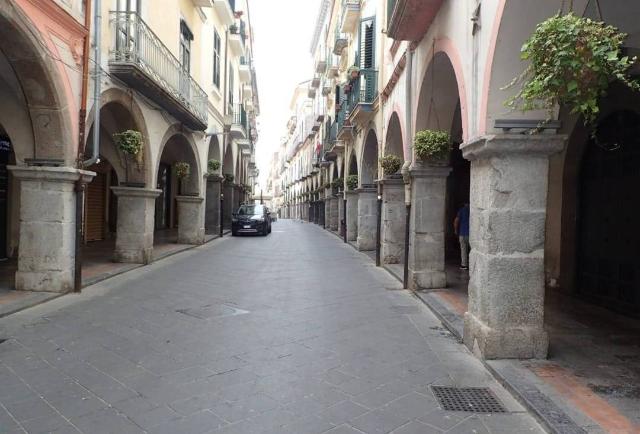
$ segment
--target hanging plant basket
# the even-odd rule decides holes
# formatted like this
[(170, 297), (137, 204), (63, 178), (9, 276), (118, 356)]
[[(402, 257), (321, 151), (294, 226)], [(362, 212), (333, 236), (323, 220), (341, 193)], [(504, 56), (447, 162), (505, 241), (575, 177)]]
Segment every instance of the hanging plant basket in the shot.
[(636, 57), (623, 56), (622, 45), (627, 35), (616, 28), (602, 22), (576, 16), (570, 13), (565, 15), (556, 15), (539, 24), (531, 37), (526, 41), (521, 50), (521, 59), (531, 61), (526, 70), (512, 81), (506, 88), (519, 84), (522, 86), (518, 93), (506, 102), (507, 107), (524, 111), (542, 109), (548, 110), (550, 120), (556, 105), (566, 106), (574, 113), (582, 116), (586, 125), (592, 123), (599, 114), (599, 99), (605, 95), (611, 82), (617, 80), (636, 90), (640, 89), (638, 82), (630, 80), (628, 70), (636, 61)]
[(347, 177), (346, 184), (347, 182), (347, 187), (349, 190), (353, 190), (357, 189), (358, 185), (358, 175), (350, 175)]
[(423, 130), (416, 133), (414, 141), (414, 150), (417, 158), (424, 161), (436, 162), (440, 162), (448, 158), (451, 147), (451, 139), (449, 133), (445, 131), (431, 130)]
[(384, 175), (390, 176), (396, 173), (401, 169), (403, 162), (400, 158), (395, 155), (387, 155), (381, 158), (380, 159), (380, 163), (382, 167)]
[(221, 165), (220, 161), (219, 161), (215, 159), (210, 159), (207, 164), (208, 172), (209, 174), (213, 174), (217, 172), (220, 169)]
[[(131, 130), (126, 130), (119, 133), (114, 133), (112, 137), (117, 148), (122, 153), (122, 162), (125, 168), (125, 180), (124, 185), (132, 187), (144, 187), (144, 182), (138, 179), (143, 166), (143, 136), (139, 131)], [(137, 173), (132, 169), (137, 169)]]

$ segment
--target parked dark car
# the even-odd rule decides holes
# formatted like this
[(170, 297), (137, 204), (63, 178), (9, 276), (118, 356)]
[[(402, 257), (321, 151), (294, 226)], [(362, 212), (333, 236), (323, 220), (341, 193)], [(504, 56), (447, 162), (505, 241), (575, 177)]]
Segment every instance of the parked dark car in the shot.
[(232, 223), (232, 235), (235, 236), (240, 234), (249, 233), (260, 234), (265, 236), (271, 232), (271, 225), (272, 221), (269, 209), (266, 206), (258, 204), (246, 204), (240, 206), (237, 211), (233, 214)]

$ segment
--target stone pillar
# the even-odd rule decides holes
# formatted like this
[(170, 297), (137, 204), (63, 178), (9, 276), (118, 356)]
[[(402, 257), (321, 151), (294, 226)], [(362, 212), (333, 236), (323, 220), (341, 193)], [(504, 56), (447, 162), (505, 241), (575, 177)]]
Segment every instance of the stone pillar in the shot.
[(340, 219), (339, 210), (339, 203), (343, 199), (340, 197), (332, 197), (330, 204), (330, 229), (336, 233), (339, 229), (339, 223)]
[(75, 182), (79, 180), (85, 183), (90, 182), (95, 173), (67, 167), (42, 167), (8, 166), (14, 177), (20, 180), (20, 224), (18, 269), (15, 276), (15, 287), (19, 290), (35, 291), (68, 292), (74, 290), (76, 225), (76, 201)]
[(326, 230), (331, 228), (331, 205), (333, 198), (331, 198), (328, 193), (324, 201), (324, 220)]
[(507, 358), (545, 358), (548, 350), (548, 336), (543, 327), (544, 313), (544, 255), (549, 156), (562, 151), (566, 138), (562, 136), (541, 134), (537, 135), (505, 135), (487, 136), (461, 146), (464, 157), (471, 161), (470, 236), (471, 248), (468, 311), (465, 316), (464, 342), (473, 351), (486, 359)]
[(358, 200), (359, 194), (355, 191), (346, 191), (347, 203), (346, 221), (347, 237), (347, 241), (356, 241), (358, 234)]
[(118, 211), (116, 244), (114, 254), (115, 262), (149, 264), (153, 259), (153, 250), (156, 200), (162, 191), (157, 189), (149, 189), (125, 187), (111, 187), (112, 192), (118, 197)]
[(386, 179), (379, 182), (382, 184), (382, 199), (381, 244), (381, 261), (385, 264), (393, 264), (404, 263), (404, 252), (405, 234), (406, 212), (404, 182), (402, 179)]
[(411, 184), (410, 248), (408, 261), (409, 277), (409, 288), (414, 289), (429, 289), (446, 287), (445, 259), (445, 218), (446, 180), (451, 170), (449, 167), (433, 166), (414, 164), (410, 170)]
[(223, 207), (223, 224), (226, 229), (231, 229), (231, 225), (232, 215), (235, 210), (234, 205), (236, 200), (235, 197), (235, 191), (234, 184), (232, 183), (225, 182), (222, 189), (224, 194), (223, 199), (224, 200)]
[(220, 208), (221, 180), (222, 178), (216, 175), (212, 175), (207, 178), (206, 186), (205, 225), (206, 232), (212, 234), (219, 234), (220, 226)]
[(346, 228), (346, 222), (344, 210), (345, 208), (344, 198), (343, 194), (339, 194), (337, 198), (337, 230), (341, 237), (342, 237)]
[(190, 244), (199, 245), (204, 244), (205, 240), (204, 211), (204, 198), (196, 196), (176, 196), (178, 211), (178, 244)]
[(375, 188), (362, 188), (357, 190), (358, 195), (357, 206), (357, 248), (361, 251), (371, 251), (376, 249), (377, 216), (377, 192)]

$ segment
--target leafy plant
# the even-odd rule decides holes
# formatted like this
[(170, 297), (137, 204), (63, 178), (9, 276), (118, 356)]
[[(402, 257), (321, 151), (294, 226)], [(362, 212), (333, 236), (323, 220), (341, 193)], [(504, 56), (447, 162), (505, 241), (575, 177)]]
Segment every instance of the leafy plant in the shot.
[(394, 174), (398, 172), (402, 166), (403, 162), (398, 156), (391, 154), (380, 158), (380, 162), (385, 175), (390, 175)]
[(340, 177), (335, 179), (331, 182), (331, 187), (338, 189), (344, 185), (344, 179)]
[(143, 145), (143, 139), (142, 135), (139, 131), (131, 130), (126, 130), (120, 133), (114, 133), (112, 136), (115, 142), (118, 149), (125, 154), (133, 156), (139, 155), (142, 149)]
[(215, 159), (210, 159), (208, 162), (208, 173), (211, 174), (212, 174), (218, 171), (221, 165), (220, 161), (219, 161)]
[(414, 149), (417, 157), (422, 160), (431, 159), (436, 160), (445, 159), (448, 155), (451, 145), (451, 139), (449, 133), (445, 131), (429, 130), (423, 130), (418, 132), (417, 131), (414, 141)]
[(223, 174), (225, 182), (232, 183), (233, 183), (234, 179), (234, 175), (232, 174)]
[(346, 180), (347, 188), (350, 190), (355, 190), (358, 186), (358, 175), (352, 174), (354, 175), (349, 175)]
[(507, 106), (525, 111), (540, 109), (547, 109), (550, 118), (555, 104), (566, 105), (572, 112), (582, 115), (586, 124), (593, 122), (599, 113), (599, 99), (605, 95), (611, 81), (617, 80), (636, 90), (640, 90), (640, 84), (629, 79), (627, 74), (630, 67), (636, 62), (636, 57), (622, 56), (622, 44), (627, 35), (618, 31), (615, 27), (587, 18), (578, 17), (571, 13), (564, 15), (556, 15), (539, 24), (533, 34), (521, 48), (521, 59), (531, 61), (526, 70), (505, 88), (521, 83), (521, 89), (515, 96), (506, 101)]
[(177, 162), (175, 165), (175, 172), (178, 179), (186, 179), (190, 177), (190, 164), (186, 162)]

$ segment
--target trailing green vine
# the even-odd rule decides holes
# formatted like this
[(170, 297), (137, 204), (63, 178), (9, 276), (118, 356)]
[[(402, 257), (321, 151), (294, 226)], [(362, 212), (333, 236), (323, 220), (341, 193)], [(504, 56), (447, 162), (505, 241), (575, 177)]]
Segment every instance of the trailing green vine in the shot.
[(618, 80), (634, 90), (640, 90), (640, 84), (628, 77), (628, 69), (636, 62), (636, 58), (623, 55), (622, 45), (627, 35), (613, 26), (569, 13), (565, 15), (556, 15), (539, 24), (533, 34), (521, 48), (521, 59), (531, 61), (526, 70), (512, 81), (506, 88), (521, 84), (521, 90), (506, 102), (507, 107), (524, 111), (546, 109), (551, 119), (554, 106), (559, 104), (570, 108), (572, 113), (583, 115), (585, 124), (593, 123), (599, 112), (599, 101), (606, 93), (611, 81)]

